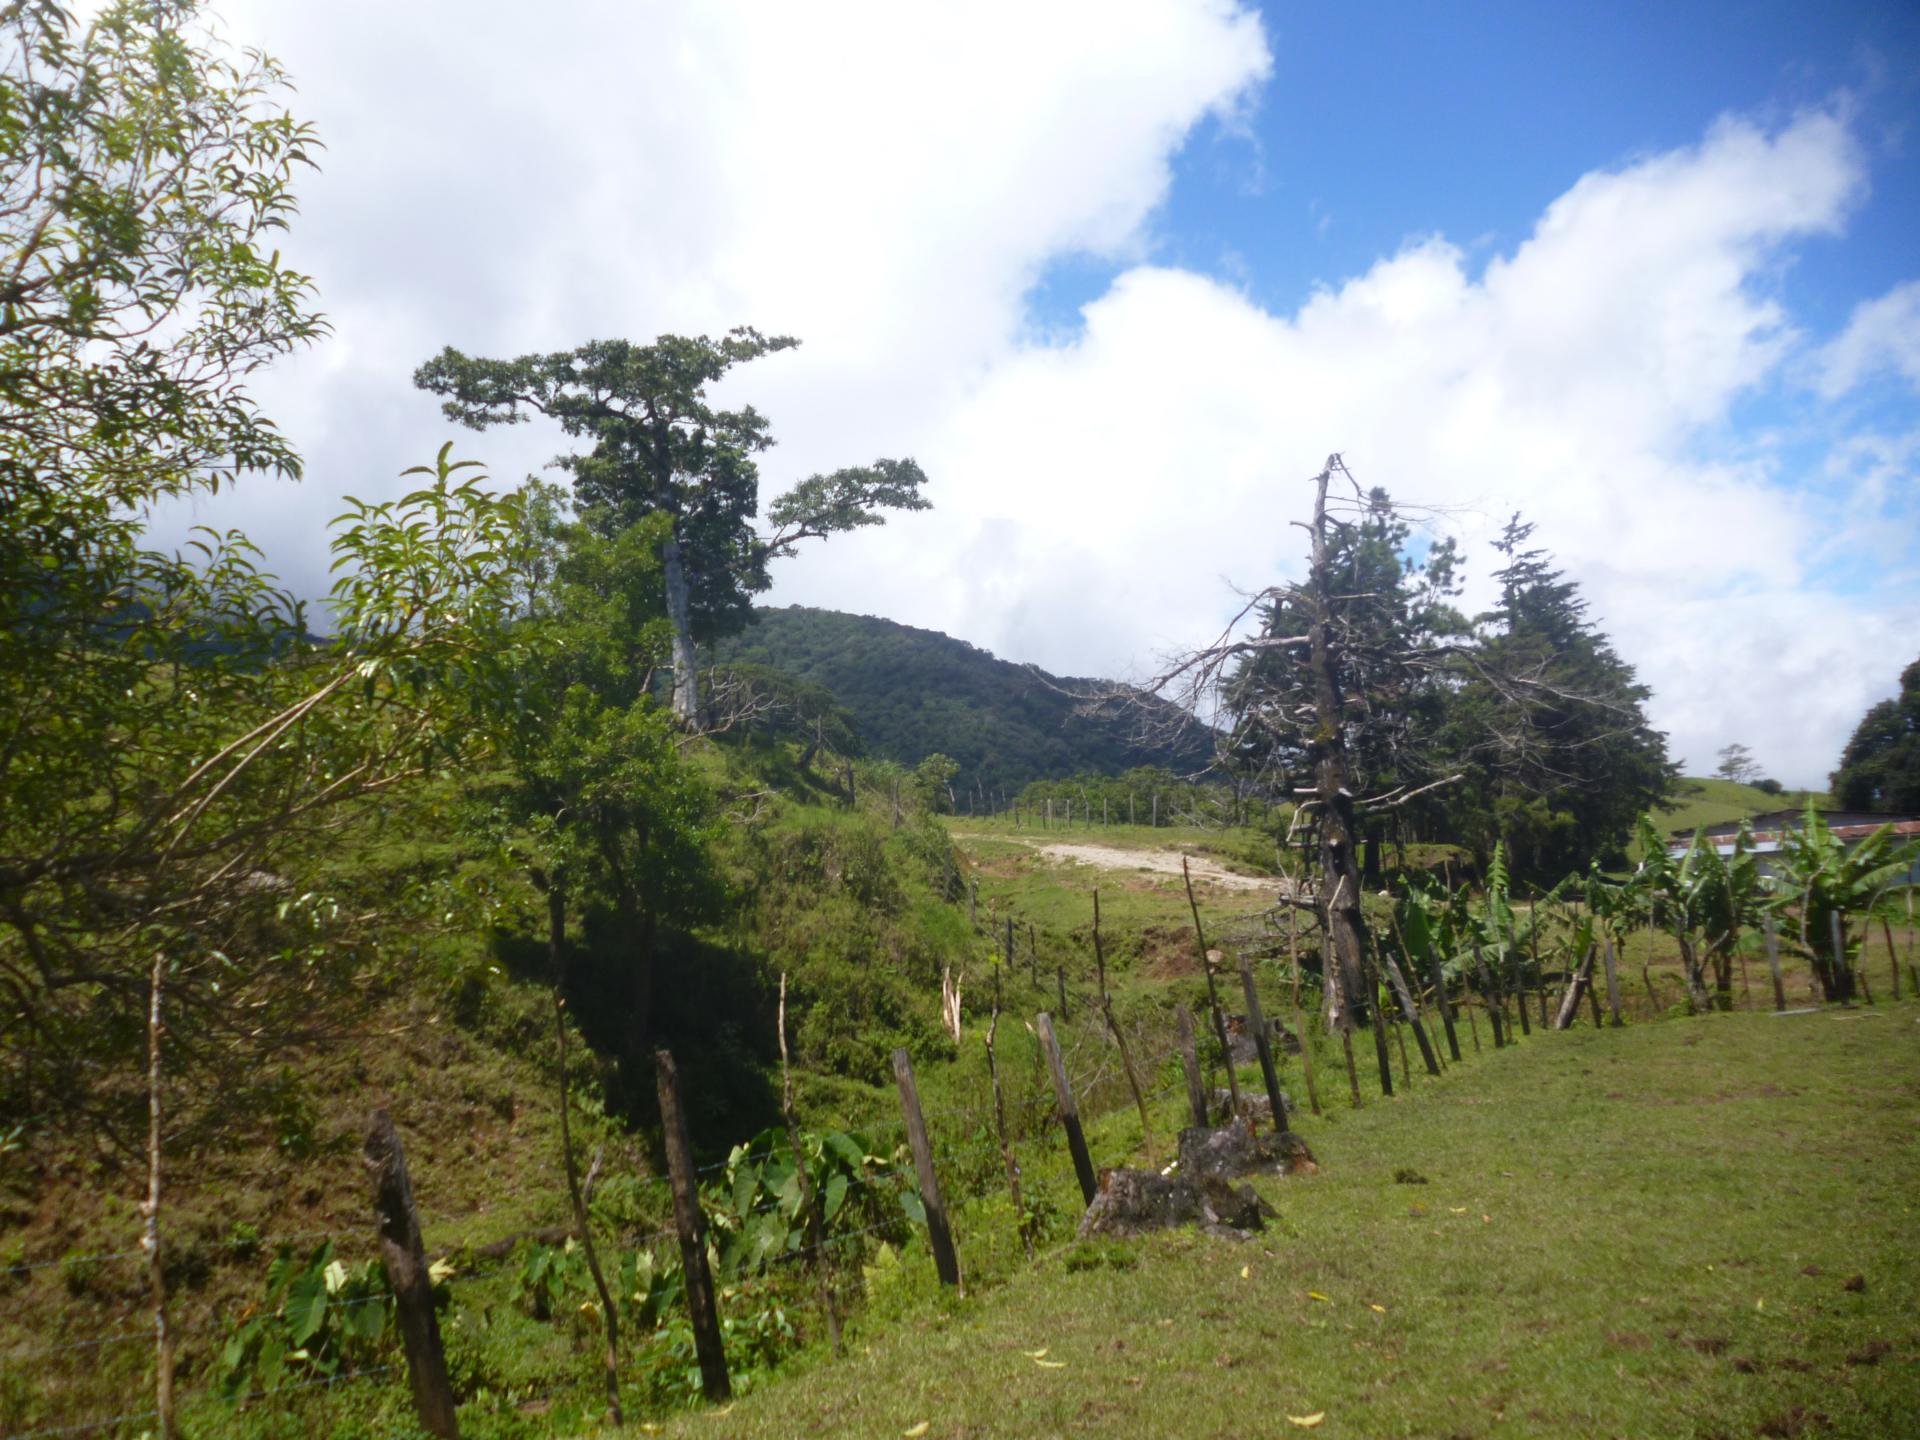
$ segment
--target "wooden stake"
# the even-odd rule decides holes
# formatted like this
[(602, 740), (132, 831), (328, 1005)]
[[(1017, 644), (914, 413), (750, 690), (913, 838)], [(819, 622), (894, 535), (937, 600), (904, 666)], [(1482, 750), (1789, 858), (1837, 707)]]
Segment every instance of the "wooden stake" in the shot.
[(894, 1051), (893, 1064), (928, 1227), (929, 1239), (940, 1283), (960, 1287), (960, 1272), (915, 1083), (909, 1051), (900, 1047)]
[(443, 1440), (459, 1440), (455, 1404), (441, 1342), (428, 1271), (401, 1142), (386, 1110), (374, 1110), (363, 1146), (364, 1165), (373, 1183), (376, 1221), (382, 1262), (395, 1304), (395, 1315), (407, 1358), (414, 1405), (422, 1428)]
[(693, 1165), (675, 1063), (667, 1049), (655, 1049), (657, 1093), (668, 1162), (675, 1221), (683, 1267), (683, 1280), (704, 1394), (710, 1402), (728, 1399), (731, 1391), (710, 1270), (708, 1266), (704, 1219), (698, 1200), (696, 1172)]
[(1303, 1074), (1312, 1111), (1317, 1118), (1322, 1112), (1313, 1070), (1312, 1047), (1311, 1040), (1304, 1022), (1302, 996), (1302, 980), (1297, 941), (1297, 911), (1288, 907), (1290, 959), (1293, 971), (1292, 1002), (1296, 1033), (1299, 1039)]
[(1057, 992), (1058, 1004), (1060, 1017), (1063, 1023), (1067, 1023), (1070, 1018), (1068, 1010), (1068, 1000), (1064, 977), (1064, 965), (1056, 967)]
[(1290, 1126), (1277, 1074), (1269, 1031), (1259, 1000), (1250, 961), (1243, 951), (1238, 958), (1238, 968), (1242, 984), (1248, 1022), (1252, 1029), (1263, 1078), (1269, 1100), (1272, 1123), (1277, 1132), (1287, 1132)]
[(1611, 935), (1603, 933), (1603, 957), (1611, 1024), (1615, 1027), (1623, 1026), (1615, 953)]
[(836, 1358), (842, 1353), (841, 1326), (834, 1297), (828, 1258), (824, 1244), (824, 1221), (802, 1143), (794, 1100), (786, 1027), (787, 976), (783, 970), (780, 977), (777, 1028), (783, 1080), (783, 1110), (791, 1152), (800, 1187), (807, 1242), (819, 1300), (828, 1326), (831, 1349)]
[(1784, 1011), (1786, 1007), (1782, 974), (1779, 956), (1777, 930), (1773, 915), (1767, 914), (1763, 921), (1766, 951), (1773, 990), (1776, 1012)]
[(1009, 1138), (1002, 1088), (997, 1068), (996, 1048), (997, 1026), (1001, 1011), (1000, 996), (1000, 976), (997, 969), (994, 976), (994, 998), (991, 1020), (985, 1043), (995, 1110), (996, 1129), (1011, 1198), (1023, 1244), (1029, 1261), (1034, 1259), (1034, 1243), (1020, 1188), (1020, 1172)]
[(1144, 1145), (1150, 1165), (1154, 1154), (1153, 1136), (1147, 1106), (1139, 1076), (1135, 1069), (1126, 1038), (1114, 1016), (1105, 976), (1099, 893), (1096, 887), (1093, 892), (1093, 942), (1095, 950), (1099, 1003), (1107, 1028), (1119, 1051), (1124, 1071), (1137, 1108), (1142, 1127)]
[(1180, 1053), (1187, 1086), (1190, 1116), (1194, 1127), (1207, 1128), (1210, 1122), (1209, 1109), (1197, 1057), (1194, 1026), (1190, 1013), (1184, 1004), (1176, 1004), (1175, 1009)]
[(1192, 885), (1187, 857), (1182, 855), (1183, 876), (1206, 982), (1215, 1031), (1227, 1075), (1231, 1109), (1230, 1118), (1241, 1114), (1241, 1096), (1223, 1011), (1219, 1001), (1212, 963), (1207, 947)]
[(1351, 1024), (1343, 1007), (1339, 1025), (1347, 1075), (1349, 1080), (1351, 1104), (1353, 1108), (1362, 1108), (1363, 1104), (1357, 1074), (1357, 1069), (1351, 1041)]
[[(1423, 1062), (1430, 1075), (1437, 1077), (1440, 1073), (1440, 1065), (1433, 1045), (1419, 1016), (1417, 1007), (1401, 968), (1391, 951), (1382, 945), (1376, 937), (1374, 941), (1376, 956), (1385, 969), (1387, 982), (1402, 1019), (1413, 1031), (1418, 1046), (1423, 1056)], [(1393, 924), (1398, 935), (1397, 918)], [(1404, 1037), (1399, 1041), (1404, 1048)]]
[(1042, 1011), (1037, 1018), (1037, 1028), (1055, 1091), (1058, 1116), (1066, 1133), (1077, 1178), (1086, 1204), (1090, 1206), (1097, 1192), (1097, 1180), (1050, 1016)]

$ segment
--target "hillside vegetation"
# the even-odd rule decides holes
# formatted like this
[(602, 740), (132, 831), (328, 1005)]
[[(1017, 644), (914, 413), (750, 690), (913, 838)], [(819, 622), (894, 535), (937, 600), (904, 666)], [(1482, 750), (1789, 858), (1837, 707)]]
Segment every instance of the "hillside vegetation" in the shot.
[(1060, 677), (1000, 659), (960, 639), (876, 617), (797, 606), (756, 609), (751, 627), (716, 646), (717, 662), (761, 665), (827, 688), (849, 713), (869, 754), (910, 766), (937, 752), (959, 764), (957, 790), (979, 783), (990, 791), (1015, 793), (1029, 782), (1089, 771), (1112, 774), (1137, 766), (1158, 765), (1185, 772), (1206, 764), (1212, 755), (1203, 737), (1175, 749), (1140, 741), (1137, 715), (1082, 715), (1074, 694), (1108, 687), (1110, 682)]

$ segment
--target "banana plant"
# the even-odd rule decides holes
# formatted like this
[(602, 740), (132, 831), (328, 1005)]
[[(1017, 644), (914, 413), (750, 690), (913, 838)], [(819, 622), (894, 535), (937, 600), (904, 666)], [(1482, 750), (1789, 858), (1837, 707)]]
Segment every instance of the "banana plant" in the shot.
[[(1853, 957), (1865, 935), (1867, 916), (1886, 890), (1920, 864), (1920, 842), (1901, 842), (1890, 822), (1851, 847), (1835, 835), (1810, 804), (1800, 827), (1783, 833), (1768, 908), (1783, 914), (1797, 913), (1797, 947), (1810, 963), (1828, 1000), (1850, 1000), (1853, 988)], [(1861, 917), (1858, 933), (1850, 933), (1847, 920), (1850, 914)], [(1839, 956), (1834, 953), (1833, 934), (1840, 935)]]

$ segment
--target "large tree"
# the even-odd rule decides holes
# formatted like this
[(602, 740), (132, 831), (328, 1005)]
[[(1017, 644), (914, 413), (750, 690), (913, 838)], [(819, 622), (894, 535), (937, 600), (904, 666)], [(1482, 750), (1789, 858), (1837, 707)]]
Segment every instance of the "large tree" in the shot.
[(1478, 618), (1479, 637), (1471, 678), (1454, 700), (1455, 744), (1465, 763), (1468, 780), (1449, 800), (1454, 836), (1485, 857), (1502, 840), (1515, 875), (1540, 880), (1621, 857), (1637, 817), (1669, 797), (1677, 776), (1663, 734), (1653, 729), (1643, 709), (1651, 693), (1587, 616), (1587, 603), (1544, 549), (1529, 545), (1534, 527), (1515, 515), (1493, 547), (1502, 558), (1497, 604)]
[(752, 595), (769, 587), (768, 564), (803, 541), (882, 522), (882, 509), (925, 509), (923, 472), (912, 460), (887, 460), (809, 477), (768, 507), (773, 533), (762, 536), (752, 526), (758, 507), (757, 455), (772, 444), (767, 420), (751, 407), (723, 410), (711, 405), (706, 392), (735, 366), (798, 344), (791, 337), (768, 337), (743, 326), (718, 339), (664, 335), (647, 346), (618, 339), (508, 360), (473, 358), (449, 347), (416, 371), (415, 384), (443, 398), (446, 415), (474, 428), (522, 422), (533, 412), (557, 421), (565, 434), (589, 442), (586, 452), (563, 454), (555, 462), (573, 475), (578, 500), (590, 523), (609, 534), (656, 513), (668, 519), (659, 547), (666, 611), (672, 634), (673, 710), (684, 725), (703, 723), (695, 646), (742, 629), (749, 617)]
[(1902, 670), (1898, 697), (1877, 703), (1867, 711), (1844, 749), (1839, 766), (1830, 776), (1830, 787), (1837, 803), (1846, 809), (1891, 813), (1920, 813), (1920, 658)]

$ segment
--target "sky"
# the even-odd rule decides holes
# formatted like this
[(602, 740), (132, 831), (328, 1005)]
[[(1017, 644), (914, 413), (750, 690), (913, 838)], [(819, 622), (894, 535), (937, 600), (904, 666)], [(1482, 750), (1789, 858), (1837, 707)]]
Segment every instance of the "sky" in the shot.
[(1491, 536), (1519, 510), (1653, 693), (1651, 717), (1695, 775), (1735, 740), (1787, 785), (1822, 784), (1854, 724), (1920, 649), (1920, 15), (1911, 4), (1264, 5), (1222, 0), (1101, 0), (1097, 3), (565, 3), (530, 9), (486, 0), (226, 0), (224, 33), (279, 56), (327, 147), (285, 254), (316, 277), (333, 336), (260, 377), (253, 388), (308, 461), (301, 483), (262, 480), (156, 519), (162, 537), (196, 522), (244, 527), (303, 593), (324, 591), (327, 525), (343, 495), (388, 496), (446, 440), (513, 484), (565, 445), (550, 427), (457, 431), (409, 378), (443, 344), (495, 356), (751, 325), (805, 342), (730, 375), (721, 398), (766, 412), (780, 443), (762, 463), (763, 499), (810, 473), (902, 454), (923, 463), (934, 507), (783, 561), (768, 603), (825, 605), (933, 628), (1059, 673), (1139, 679), (1166, 653), (1213, 638), (1246, 591), (1299, 575), (1310, 479), (1335, 450), (1363, 482), (1429, 506), (1468, 552), (1471, 600), (1484, 598)]

